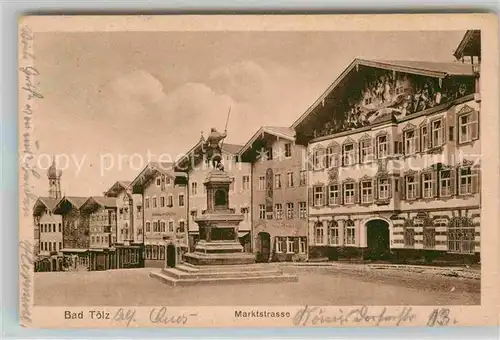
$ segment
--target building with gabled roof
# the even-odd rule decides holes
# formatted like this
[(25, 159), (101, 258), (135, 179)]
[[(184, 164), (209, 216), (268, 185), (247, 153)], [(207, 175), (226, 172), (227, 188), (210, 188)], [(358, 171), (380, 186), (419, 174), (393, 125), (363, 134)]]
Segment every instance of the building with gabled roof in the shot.
[(307, 146), (309, 221), (310, 246), (309, 257), (335, 259), (348, 258), (422, 262), (439, 261), (475, 261), (479, 260), (480, 208), (480, 176), (478, 158), (480, 154), (478, 69), (464, 63), (443, 63), (412, 61), (382, 61), (355, 59), (292, 126), (296, 133), (297, 142)]
[(142, 195), (143, 225), (145, 256), (145, 266), (164, 267), (166, 258), (165, 247), (165, 240), (171, 240), (177, 248), (177, 256), (181, 256), (188, 249), (187, 224), (187, 173), (174, 170), (173, 163), (165, 162), (150, 162), (130, 184), (132, 195)]
[(247, 162), (251, 164), (251, 184), (252, 248), (258, 262), (281, 261), (299, 261), (307, 259), (307, 195), (306, 170), (304, 160), (306, 153), (306, 147), (296, 143), (294, 130), (287, 127), (278, 127), (262, 126), (240, 150), (239, 156), (242, 162)]

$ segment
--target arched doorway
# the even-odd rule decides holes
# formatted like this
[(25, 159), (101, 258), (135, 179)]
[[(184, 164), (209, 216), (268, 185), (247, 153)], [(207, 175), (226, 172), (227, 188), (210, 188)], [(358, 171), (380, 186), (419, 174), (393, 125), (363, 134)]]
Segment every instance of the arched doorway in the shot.
[(167, 259), (166, 257), (167, 262), (167, 266), (172, 268), (176, 266), (176, 249), (174, 245), (171, 244), (167, 246)]
[(367, 252), (365, 256), (366, 259), (377, 260), (388, 260), (390, 257), (390, 244), (389, 225), (387, 221), (380, 219), (369, 220), (366, 224), (367, 238)]
[(257, 256), (257, 261), (260, 262), (268, 262), (269, 260), (270, 255), (271, 239), (270, 234), (266, 232), (261, 232), (258, 234), (259, 242), (259, 246), (257, 250), (258, 251)]

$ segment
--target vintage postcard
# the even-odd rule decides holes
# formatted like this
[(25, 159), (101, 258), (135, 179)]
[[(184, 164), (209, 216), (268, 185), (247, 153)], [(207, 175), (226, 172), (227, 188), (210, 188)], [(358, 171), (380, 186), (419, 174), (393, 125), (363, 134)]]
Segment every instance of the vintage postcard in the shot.
[(495, 14), (410, 14), (404, 15), (26, 16), (19, 20), (20, 317), (22, 326), (50, 328), (149, 327), (358, 327), (498, 325), (499, 319), (498, 26)]

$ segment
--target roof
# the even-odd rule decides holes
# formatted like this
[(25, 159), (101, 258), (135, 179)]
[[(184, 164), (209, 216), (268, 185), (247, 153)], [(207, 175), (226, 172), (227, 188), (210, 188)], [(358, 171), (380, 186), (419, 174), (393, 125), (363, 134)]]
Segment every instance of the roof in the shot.
[(444, 78), (450, 76), (475, 76), (470, 65), (456, 62), (451, 62), (447, 63), (443, 62), (421, 61), (407, 61), (385, 60), (371, 60), (355, 58), (349, 65), (326, 90), (293, 124), (291, 128), (295, 129), (316, 107), (322, 103), (325, 99), (346, 77), (352, 70), (360, 66), (363, 66), (419, 75), (440, 78)]
[(100, 206), (104, 208), (117, 208), (116, 199), (112, 197), (98, 196), (92, 196), (87, 199), (81, 207), (81, 209), (86, 210), (90, 207), (94, 205), (96, 205)]
[(49, 211), (53, 211), (57, 204), (60, 200), (60, 198), (58, 199), (47, 197), (38, 197), (38, 198), (33, 207), (33, 214), (36, 215), (40, 214), (40, 213), (42, 209), (40, 208), (43, 208), (43, 210), (48, 209)]
[(222, 151), (227, 153), (235, 155), (239, 153), (243, 146), (241, 145), (224, 143), (222, 146)]
[(174, 163), (168, 162), (150, 162), (140, 173), (130, 184), (130, 188), (135, 186), (144, 184), (154, 176), (155, 176), (157, 172), (175, 180), (178, 177), (187, 178), (187, 174), (183, 172), (174, 171), (173, 167)]
[(247, 151), (251, 147), (253, 143), (257, 140), (265, 133), (278, 137), (292, 141), (296, 140), (295, 139), (295, 132), (293, 129), (286, 127), (266, 126), (262, 126), (252, 137), (239, 151), (240, 155)]
[(464, 55), (464, 53), (476, 53), (480, 56), (480, 41), (481, 39), (480, 34), (480, 30), (468, 30), (463, 37), (453, 55), (458, 59), (462, 58)]
[(116, 197), (118, 193), (122, 191), (122, 190), (126, 190), (130, 189), (132, 181), (116, 181), (104, 194), (105, 196), (110, 197)]
[(61, 207), (62, 202), (67, 202), (69, 203), (75, 208), (79, 210), (88, 198), (89, 197), (69, 196), (65, 196), (57, 203), (53, 210), (56, 214), (58, 212)]

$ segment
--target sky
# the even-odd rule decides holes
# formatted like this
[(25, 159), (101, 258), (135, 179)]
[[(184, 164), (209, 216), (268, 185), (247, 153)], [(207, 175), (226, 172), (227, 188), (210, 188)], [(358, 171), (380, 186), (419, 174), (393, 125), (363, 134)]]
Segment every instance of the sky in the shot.
[(70, 196), (98, 196), (118, 180), (133, 180), (146, 165), (148, 160), (173, 160), (198, 142), (202, 131), (206, 137), (212, 126), (223, 131), (230, 108), (227, 143), (245, 144), (261, 126), (289, 126), (312, 104), (349, 64), (354, 58), (454, 62), (453, 53), (466, 31), (417, 32), (144, 32), (36, 33), (34, 41), (35, 66), (38, 71), (39, 91), (45, 97), (37, 103), (33, 122), (37, 170), (41, 175), (40, 179), (33, 178), (33, 192), (38, 195), (47, 196), (48, 184), (45, 173), (50, 162), (49, 155), (56, 155), (59, 168), (63, 168), (62, 183), (63, 194)]

